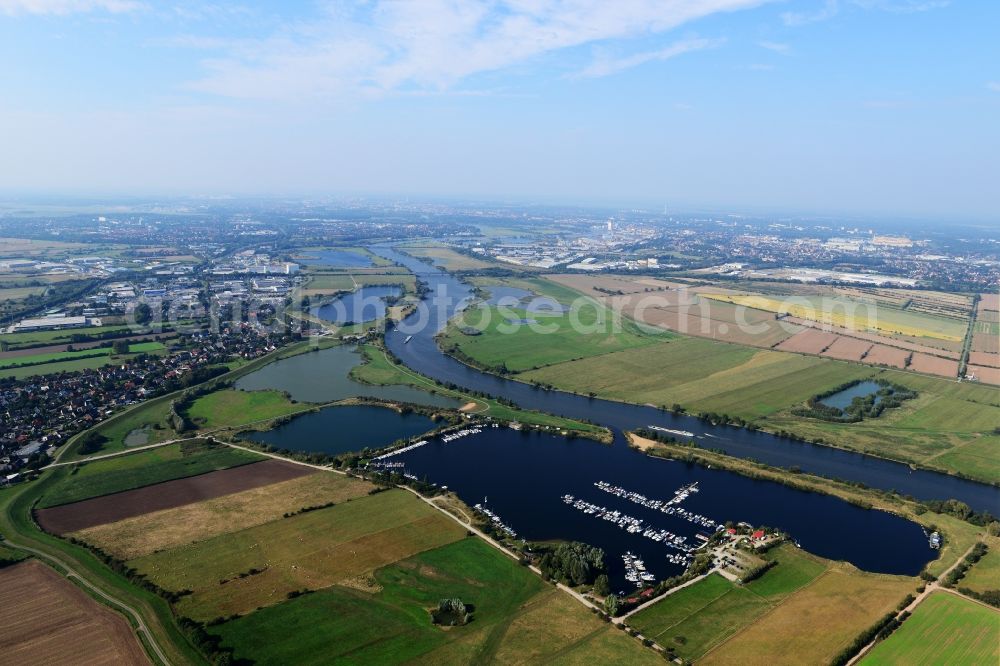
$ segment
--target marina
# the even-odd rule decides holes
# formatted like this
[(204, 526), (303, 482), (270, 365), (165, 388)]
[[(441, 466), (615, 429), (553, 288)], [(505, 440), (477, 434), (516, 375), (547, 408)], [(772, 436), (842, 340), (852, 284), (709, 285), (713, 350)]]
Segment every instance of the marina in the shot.
[(406, 453), (423, 446), (427, 444), (428, 440), (419, 440), (419, 441), (401, 448), (391, 451), (376, 457), (374, 460), (383, 460), (387, 458)]
[(473, 506), (474, 509), (487, 517), (491, 524), (501, 531), (510, 538), (517, 538), (517, 533), (508, 525), (493, 511), (485, 506), (483, 505), (486, 501), (484, 498), (484, 503), (478, 503)]

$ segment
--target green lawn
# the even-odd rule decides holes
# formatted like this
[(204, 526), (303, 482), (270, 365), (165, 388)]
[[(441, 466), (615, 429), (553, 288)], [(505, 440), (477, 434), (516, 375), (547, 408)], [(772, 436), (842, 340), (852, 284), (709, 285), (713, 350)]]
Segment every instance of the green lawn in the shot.
[(698, 338), (681, 338), (643, 347), (557, 365), (521, 374), (520, 379), (547, 383), (581, 393), (595, 392), (599, 395), (642, 404), (671, 405), (678, 402), (690, 411), (714, 411), (751, 419), (768, 415), (801, 403), (818, 392), (856, 378), (875, 374), (871, 369), (817, 358), (755, 349)]
[(773, 606), (768, 601), (746, 588), (737, 586), (715, 573), (702, 581), (680, 591), (630, 618), (630, 623), (643, 634), (665, 647), (673, 646), (678, 654), (689, 659), (696, 659), (707, 651), (759, 617)]
[[(337, 586), (269, 607), (212, 629), (222, 640), (222, 646), (235, 646), (235, 658), (251, 658), (258, 664), (385, 663), (489, 663), (499, 654), (525, 661), (529, 654), (539, 663), (547, 663), (558, 656), (565, 663), (580, 663), (594, 657), (612, 658), (623, 663), (652, 663), (660, 660), (642, 646), (601, 623), (577, 603), (545, 585), (541, 580), (479, 539), (466, 538), (382, 568), (374, 573), (375, 588), (364, 592)], [(445, 629), (432, 625), (428, 611), (442, 599), (456, 597), (473, 607), (473, 620), (469, 625)]]
[(271, 390), (257, 391), (242, 391), (231, 389), (224, 389), (208, 394), (197, 399), (188, 410), (188, 416), (199, 428), (235, 427), (253, 422), (275, 418), (306, 409), (308, 405), (298, 404), (292, 401), (283, 393)]
[(631, 617), (629, 623), (664, 647), (673, 647), (679, 655), (694, 660), (780, 603), (784, 598), (809, 584), (827, 570), (827, 564), (790, 544), (784, 544), (766, 554), (764, 558), (778, 562), (760, 577), (743, 586), (736, 585), (718, 574), (713, 574), (693, 585), (679, 591)]
[(912, 615), (887, 639), (877, 645), (862, 661), (864, 665), (879, 666), (883, 665), (940, 664), (975, 666), (1000, 663), (1000, 611), (973, 602), (945, 592), (935, 592), (917, 606)]
[[(441, 341), (442, 349), (457, 351), (486, 368), (503, 368), (512, 372), (520, 372), (567, 361), (607, 354), (627, 349), (655, 344), (673, 335), (666, 332), (660, 334), (644, 333), (633, 321), (615, 317), (611, 311), (596, 301), (581, 299), (566, 313), (531, 313), (524, 309), (489, 306), (471, 308), (451, 322)], [(462, 328), (480, 331), (479, 335), (467, 335)]]
[(9, 378), (22, 379), (27, 377), (69, 372), (73, 372), (101, 367), (112, 363), (116, 363), (132, 356), (124, 356), (114, 357), (103, 355), (101, 356), (89, 357), (66, 361), (62, 361), (33, 366), (11, 367), (0, 369), (0, 378)]
[(786, 543), (763, 555), (765, 560), (778, 562), (762, 576), (750, 582), (746, 588), (759, 595), (769, 598), (783, 597), (797, 590), (811, 582), (826, 570), (826, 564), (792, 544)]
[(1000, 538), (990, 537), (986, 541), (989, 548), (988, 553), (969, 569), (963, 579), (958, 583), (958, 587), (966, 587), (980, 593), (992, 590), (1000, 590)]
[(165, 446), (83, 464), (76, 468), (76, 472), (67, 475), (47, 490), (37, 505), (41, 508), (50, 507), (175, 479), (186, 477), (263, 460), (263, 456), (221, 445), (212, 445), (195, 440)]

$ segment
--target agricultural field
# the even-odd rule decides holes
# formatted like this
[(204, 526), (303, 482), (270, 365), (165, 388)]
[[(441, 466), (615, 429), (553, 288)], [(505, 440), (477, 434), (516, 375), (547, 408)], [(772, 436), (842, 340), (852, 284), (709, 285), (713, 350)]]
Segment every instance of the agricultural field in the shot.
[(406, 491), (395, 489), (363, 497), (331, 507), (308, 512), (131, 560), (129, 564), (160, 586), (173, 591), (193, 590), (176, 605), (179, 614), (202, 620), (248, 613), (258, 607), (272, 605), (285, 600), (290, 592), (321, 589), (352, 579), (399, 560), (462, 538), (465, 532), (460, 526)]
[(72, 343), (74, 336), (91, 336), (105, 333), (130, 331), (129, 326), (123, 325), (106, 326), (44, 331), (31, 331), (15, 333), (7, 333), (0, 335), (0, 341), (7, 343), (11, 349), (48, 344)]
[(22, 665), (68, 663), (145, 665), (151, 663), (125, 618), (103, 606), (73, 584), (38, 561), (30, 560), (0, 570), (0, 648), (0, 662)]
[(4, 287), (0, 286), (0, 302), (9, 301), (17, 301), (44, 294), (46, 290), (46, 286), (16, 287)]
[[(875, 368), (817, 357), (763, 350), (688, 337), (518, 373), (518, 379), (552, 385), (562, 389), (635, 403), (671, 406), (676, 403), (691, 412), (714, 412), (747, 419), (766, 429), (785, 430), (815, 441), (962, 473), (988, 482), (1000, 480), (1000, 437), (992, 433), (1000, 422), (1000, 402), (993, 387), (973, 382), (957, 382), (896, 370)], [(918, 391), (918, 397), (877, 417), (857, 423), (835, 423), (797, 416), (790, 412), (812, 396), (851, 380), (880, 377)]]
[(409, 273), (389, 274), (374, 274), (357, 272), (343, 273), (330, 273), (325, 272), (311, 274), (309, 280), (301, 291), (302, 295), (314, 296), (320, 294), (331, 294), (335, 292), (353, 291), (358, 288), (367, 286), (402, 285), (407, 292), (412, 293), (415, 288), (415, 276)]
[[(222, 638), (222, 645), (236, 647), (234, 658), (252, 658), (260, 664), (352, 662), (361, 663), (526, 663), (601, 663), (609, 659), (622, 663), (662, 663), (661, 659), (635, 641), (610, 628), (566, 595), (555, 590), (478, 538), (466, 538), (382, 567), (362, 581), (353, 581), (283, 602), (211, 629)], [(473, 620), (467, 625), (443, 629), (432, 624), (428, 610), (444, 598), (457, 598), (473, 607)]]
[[(0, 368), (9, 368), (18, 366), (38, 366), (65, 361), (71, 361), (83, 358), (100, 357), (105, 357), (112, 361), (112, 350), (110, 346), (69, 351), (51, 352), (5, 358), (0, 359)], [(158, 352), (165, 348), (161, 342), (141, 342), (129, 344), (129, 353), (133, 354)], [(35, 371), (39, 373), (50, 372), (45, 367), (35, 367)]]
[(196, 475), (264, 460), (263, 456), (251, 452), (197, 440), (190, 440), (120, 456), (79, 464), (57, 485), (47, 490), (38, 503), (38, 508), (46, 508), (180, 478)]
[(263, 461), (172, 480), (67, 504), (37, 510), (36, 519), (46, 531), (60, 535), (194, 503), (315, 473), (314, 468), (274, 459)]
[(575, 291), (595, 298), (599, 298), (610, 295), (624, 295), (642, 293), (661, 292), (686, 286), (680, 283), (670, 282), (645, 276), (641, 277), (618, 275), (551, 274), (544, 277)]
[(879, 306), (861, 301), (840, 297), (818, 296), (797, 296), (793, 299), (782, 299), (762, 294), (706, 294), (706, 297), (748, 307), (792, 316), (860, 331), (874, 331), (891, 335), (899, 335), (917, 338), (932, 338), (954, 341), (964, 340), (969, 321), (938, 315)]
[(737, 585), (718, 574), (713, 574), (695, 584), (670, 595), (663, 600), (630, 617), (629, 624), (662, 646), (673, 648), (679, 656), (689, 659), (698, 659), (707, 652), (769, 612), (788, 597), (811, 583), (828, 570), (828, 563), (788, 545), (783, 545), (765, 556), (779, 563), (761, 577), (745, 585)]
[(755, 349), (697, 338), (681, 338), (654, 345), (551, 366), (519, 375), (520, 380), (541, 382), (585, 394), (592, 391), (602, 396), (641, 404), (670, 405), (678, 403), (690, 411), (712, 411), (751, 418), (766, 416), (802, 403), (810, 396), (848, 381), (872, 375), (873, 369), (816, 358)]
[[(447, 351), (458, 352), (487, 368), (518, 372), (567, 361), (653, 344), (667, 336), (644, 333), (634, 322), (614, 316), (613, 312), (593, 300), (576, 304), (567, 312), (539, 311), (532, 312), (526, 309), (489, 306), (469, 309), (451, 322), (441, 339), (441, 347)], [(478, 332), (474, 335), (467, 333), (470, 329)]]
[(249, 423), (267, 420), (302, 411), (308, 407), (290, 400), (285, 394), (275, 390), (247, 391), (224, 389), (210, 393), (195, 400), (188, 410), (187, 415), (195, 425), (203, 429), (211, 429), (242, 426)]
[(446, 246), (433, 244), (423, 244), (419, 245), (407, 245), (401, 248), (404, 252), (418, 258), (431, 260), (435, 266), (442, 267), (449, 271), (455, 271), (476, 270), (497, 267), (497, 264), (460, 253)]
[(294, 513), (306, 507), (319, 506), (332, 502), (338, 504), (366, 495), (375, 487), (368, 482), (337, 474), (316, 472), (302, 476), (212, 498), (172, 508), (164, 509), (77, 531), (71, 535), (123, 560), (138, 558), (159, 551), (186, 545), (222, 534), (234, 532), (280, 519), (287, 513)]
[(874, 647), (862, 660), (860, 664), (875, 666), (895, 664), (903, 665), (918, 664), (947, 664), (975, 666), (985, 664), (996, 664), (1000, 659), (1000, 611), (945, 592), (935, 592), (918, 605), (911, 616), (885, 640)]
[(984, 593), (988, 591), (1000, 590), (1000, 537), (989, 536), (982, 539), (988, 546), (988, 552), (967, 571), (966, 575), (958, 583), (958, 587), (966, 587), (978, 593)]

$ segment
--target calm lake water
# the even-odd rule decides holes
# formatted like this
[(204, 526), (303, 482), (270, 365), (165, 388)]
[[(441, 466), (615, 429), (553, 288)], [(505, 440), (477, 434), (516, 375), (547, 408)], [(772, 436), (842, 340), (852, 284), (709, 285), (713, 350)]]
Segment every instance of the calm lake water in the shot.
[(399, 439), (406, 439), (433, 429), (436, 425), (429, 417), (415, 413), (401, 414), (389, 408), (359, 405), (327, 407), (317, 412), (298, 416), (288, 423), (268, 431), (249, 433), (243, 437), (249, 440), (291, 450), (332, 454), (360, 451), (365, 448), (379, 448), (390, 444)]
[(245, 390), (260, 390), (271, 389), (288, 392), (293, 399), (305, 402), (324, 403), (347, 398), (364, 396), (437, 407), (456, 407), (462, 405), (461, 401), (405, 386), (374, 386), (354, 381), (349, 376), (350, 370), (362, 363), (363, 357), (354, 346), (338, 346), (314, 352), (309, 352), (275, 362), (240, 378), (234, 384), (235, 388)]
[[(765, 433), (727, 426), (713, 426), (690, 416), (670, 414), (652, 407), (616, 402), (545, 389), (483, 373), (468, 366), (441, 352), (434, 337), (452, 315), (472, 300), (470, 287), (452, 276), (388, 247), (376, 246), (374, 252), (407, 267), (428, 284), (429, 294), (414, 313), (401, 322), (399, 331), (386, 334), (386, 345), (406, 365), (426, 376), (507, 399), (522, 407), (578, 419), (587, 419), (619, 431), (653, 425), (695, 433), (695, 440), (704, 447), (719, 449), (734, 457), (752, 458), (768, 464), (787, 468), (797, 466), (806, 472), (859, 482), (886, 490), (894, 489), (921, 499), (959, 499), (978, 511), (1000, 512), (1000, 488), (931, 471), (910, 469), (907, 465), (843, 450), (784, 439)], [(407, 335), (412, 335), (411, 342), (403, 344)]]
[[(842, 410), (850, 406), (855, 397), (864, 397), (875, 393), (884, 387), (873, 381), (863, 381), (851, 387), (820, 400), (819, 402), (827, 406), (837, 408)], [(876, 403), (881, 399), (876, 398)]]
[(355, 267), (360, 268), (373, 266), (374, 264), (369, 257), (363, 254), (351, 251), (330, 249), (317, 251), (306, 252), (302, 254), (303, 260), (306, 264), (333, 267)]
[(684, 566), (666, 561), (666, 555), (678, 551), (583, 512), (561, 501), (564, 493), (642, 519), (646, 527), (666, 529), (696, 545), (700, 543), (694, 535), (711, 531), (681, 518), (656, 511), (599, 490), (593, 483), (603, 481), (641, 493), (651, 499), (669, 499), (679, 487), (696, 482), (700, 489), (680, 505), (721, 523), (731, 520), (786, 529), (807, 551), (835, 560), (845, 560), (867, 571), (914, 575), (935, 555), (919, 525), (888, 513), (861, 509), (831, 496), (799, 491), (773, 482), (752, 480), (734, 473), (649, 457), (626, 447), (620, 437), (610, 446), (583, 439), (572, 440), (542, 433), (517, 432), (502, 427), (447, 443), (435, 437), (430, 443), (393, 458), (405, 463), (408, 472), (449, 487), (471, 505), (483, 501), (525, 540), (567, 539), (586, 542), (604, 549), (614, 590), (635, 590), (625, 580), (621, 557), (627, 550), (640, 555), (652, 573), (661, 579), (681, 572)]
[(361, 288), (353, 292), (336, 298), (330, 302), (311, 309), (311, 313), (326, 321), (343, 325), (349, 323), (365, 323), (385, 317), (387, 309), (384, 298), (391, 297), (398, 297), (402, 295), (402, 289), (397, 286), (372, 286)]

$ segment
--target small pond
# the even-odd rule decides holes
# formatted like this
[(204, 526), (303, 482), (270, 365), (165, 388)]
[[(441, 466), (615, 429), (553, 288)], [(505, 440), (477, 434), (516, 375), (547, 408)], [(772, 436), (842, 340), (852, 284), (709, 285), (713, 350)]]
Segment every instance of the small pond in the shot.
[(296, 417), (287, 423), (268, 431), (247, 433), (243, 437), (247, 440), (296, 451), (336, 454), (386, 446), (399, 439), (406, 439), (433, 429), (437, 425), (429, 417), (412, 412), (402, 414), (390, 408), (364, 405), (350, 405), (329, 407)]
[(396, 285), (363, 287), (353, 292), (336, 298), (330, 302), (310, 309), (311, 313), (326, 321), (342, 325), (371, 322), (385, 317), (387, 311), (386, 298), (396, 298), (402, 295), (402, 289)]
[(362, 363), (363, 357), (356, 347), (338, 346), (314, 352), (309, 352), (274, 362), (237, 380), (234, 385), (239, 390), (262, 390), (271, 389), (288, 392), (292, 399), (304, 402), (322, 403), (354, 397), (365, 396), (429, 406), (448, 407), (457, 407), (461, 405), (461, 401), (406, 386), (374, 386), (355, 381), (349, 377), (350, 370)]
[[(873, 381), (864, 381), (824, 398), (819, 401), (823, 405), (843, 410), (850, 406), (855, 397), (865, 397), (876, 393), (884, 387)], [(876, 405), (881, 398), (876, 396)]]

